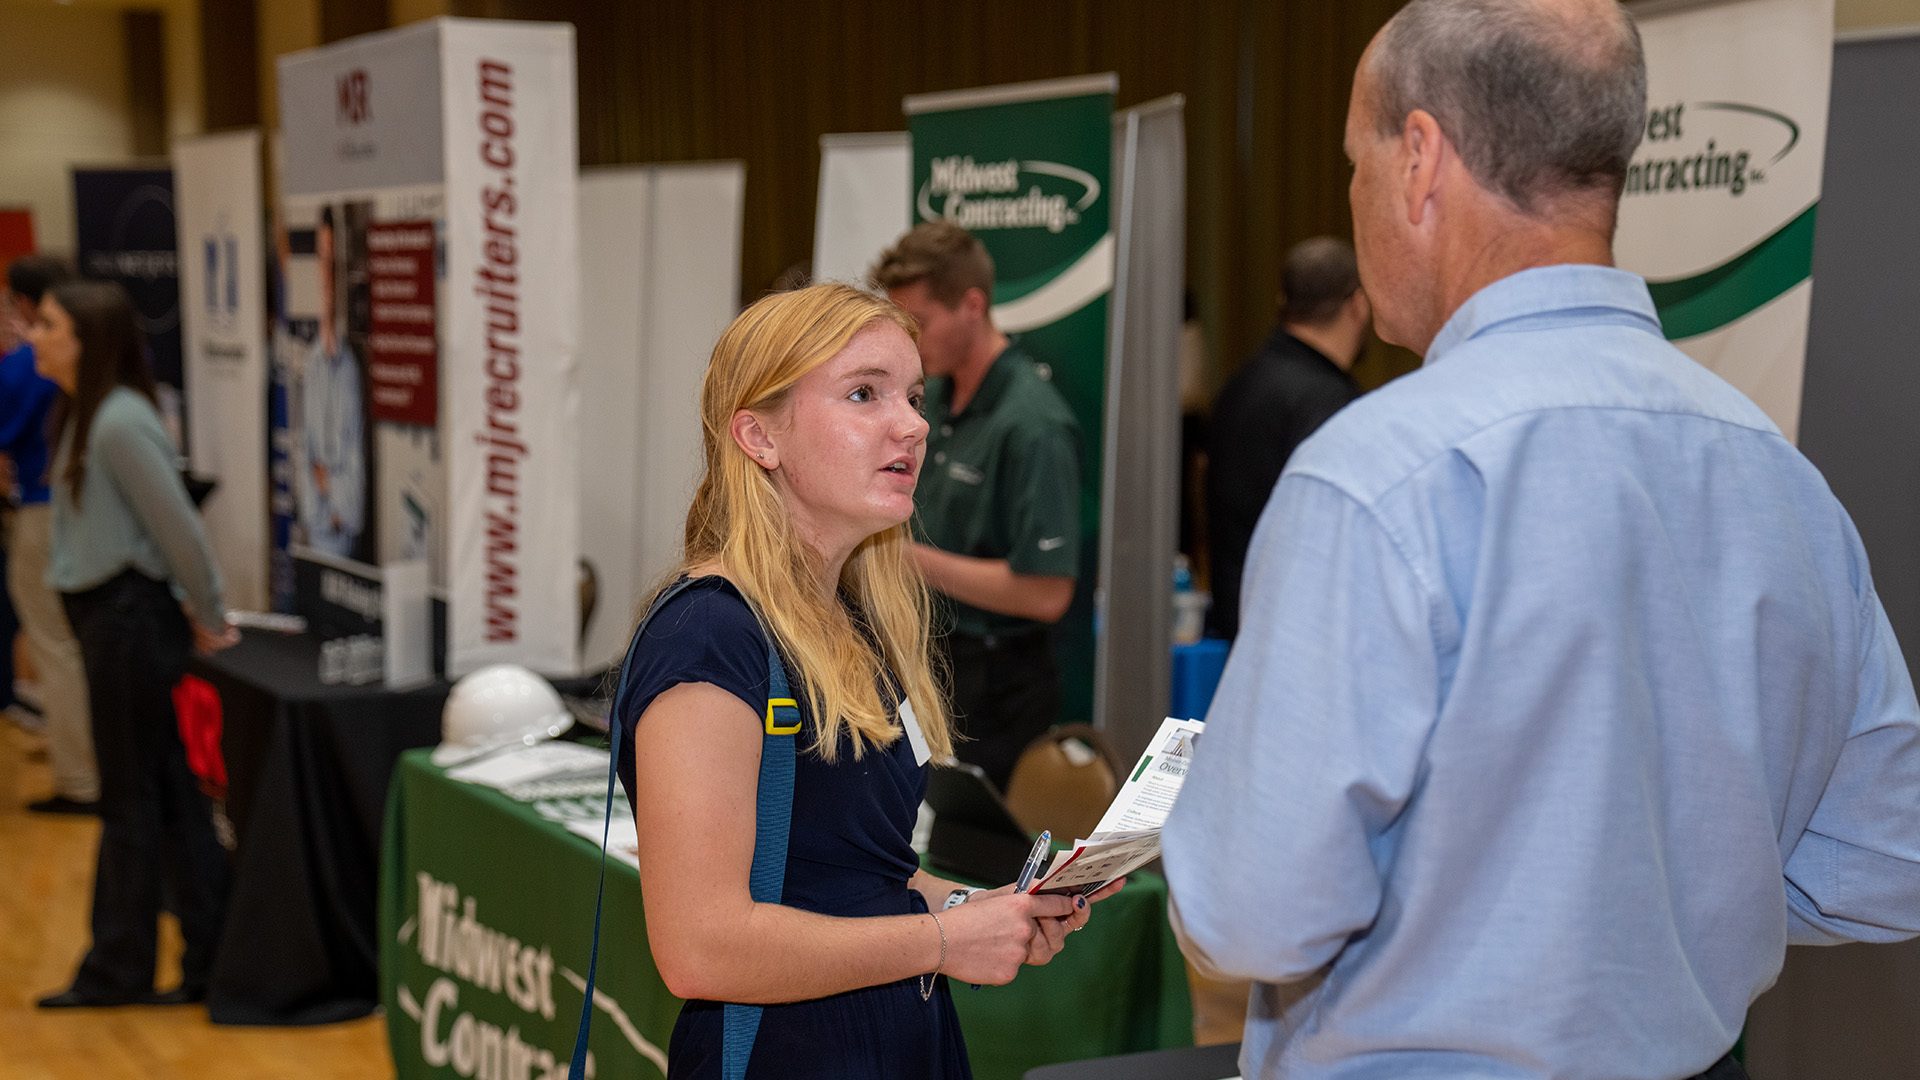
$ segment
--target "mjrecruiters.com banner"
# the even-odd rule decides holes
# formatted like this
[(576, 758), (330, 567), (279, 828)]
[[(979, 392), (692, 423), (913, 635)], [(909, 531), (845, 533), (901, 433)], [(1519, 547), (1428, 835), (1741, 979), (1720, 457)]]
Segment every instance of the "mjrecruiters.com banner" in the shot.
[(458, 676), (491, 662), (516, 662), (553, 675), (578, 671), (578, 577), (577, 444), (578, 240), (573, 36), (571, 26), (502, 26), (479, 21), (448, 20), (442, 64), (446, 149), (448, 261), (443, 331), (449, 492), (456, 527), (449, 534), (449, 675)]
[(1810, 303), (1813, 232), (1823, 167), (1833, 47), (1832, 0), (1728, 0), (1654, 13), (1639, 20), (1649, 68), (1649, 102), (1643, 141), (1630, 165), (1615, 246), (1621, 266), (1646, 275), (1667, 336), (1686, 352), (1745, 392), (1768, 413), (1790, 439), (1797, 435)]

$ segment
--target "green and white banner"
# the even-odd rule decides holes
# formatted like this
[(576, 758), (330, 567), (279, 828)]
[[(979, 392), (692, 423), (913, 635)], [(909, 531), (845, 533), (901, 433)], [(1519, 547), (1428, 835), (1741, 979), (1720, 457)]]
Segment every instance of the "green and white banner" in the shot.
[(1094, 649), (1091, 601), (1099, 546), (1100, 498), (1105, 419), (1108, 307), (1114, 281), (1114, 239), (1110, 224), (1111, 122), (1117, 77), (1105, 74), (908, 97), (905, 102), (912, 145), (911, 193), (914, 222), (948, 220), (973, 232), (985, 244), (995, 263), (994, 320), (1038, 362), (1045, 364), (1080, 425), (1082, 572), (1074, 604), (1060, 624), (1058, 641), (1063, 683), (1063, 721), (1091, 721)]
[(1621, 266), (1647, 276), (1668, 339), (1746, 393), (1768, 413), (1791, 440), (1797, 435), (1809, 315), (1814, 224), (1822, 177), (1833, 50), (1833, 0), (1724, 0), (1689, 4), (1650, 4), (1636, 10), (1649, 66), (1647, 127), (1628, 174), (1615, 248)]

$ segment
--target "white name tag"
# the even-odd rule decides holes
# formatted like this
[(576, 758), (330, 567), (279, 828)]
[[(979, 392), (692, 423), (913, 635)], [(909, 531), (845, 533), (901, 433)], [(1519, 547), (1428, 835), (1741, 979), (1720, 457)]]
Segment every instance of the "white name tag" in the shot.
[(899, 716), (917, 765), (925, 767), (931, 759), (931, 754), (924, 730), (909, 700), (903, 700), (899, 707)]

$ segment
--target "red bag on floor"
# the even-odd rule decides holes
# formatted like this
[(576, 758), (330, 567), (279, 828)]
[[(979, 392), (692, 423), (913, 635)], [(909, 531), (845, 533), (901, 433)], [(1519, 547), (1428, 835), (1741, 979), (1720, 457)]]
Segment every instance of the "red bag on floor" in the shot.
[(209, 682), (192, 675), (185, 675), (176, 685), (172, 693), (180, 735), (190, 769), (200, 780), (204, 791), (212, 798), (224, 798), (228, 780), (221, 747), (222, 729), (222, 707), (218, 692)]

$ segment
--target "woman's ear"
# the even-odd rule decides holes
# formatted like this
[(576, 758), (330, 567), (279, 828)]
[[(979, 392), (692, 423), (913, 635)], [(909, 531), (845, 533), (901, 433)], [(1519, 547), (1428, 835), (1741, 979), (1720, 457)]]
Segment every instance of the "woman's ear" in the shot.
[(731, 436), (744, 453), (763, 468), (770, 471), (778, 467), (778, 451), (761, 417), (751, 410), (741, 409), (734, 414), (729, 426)]

